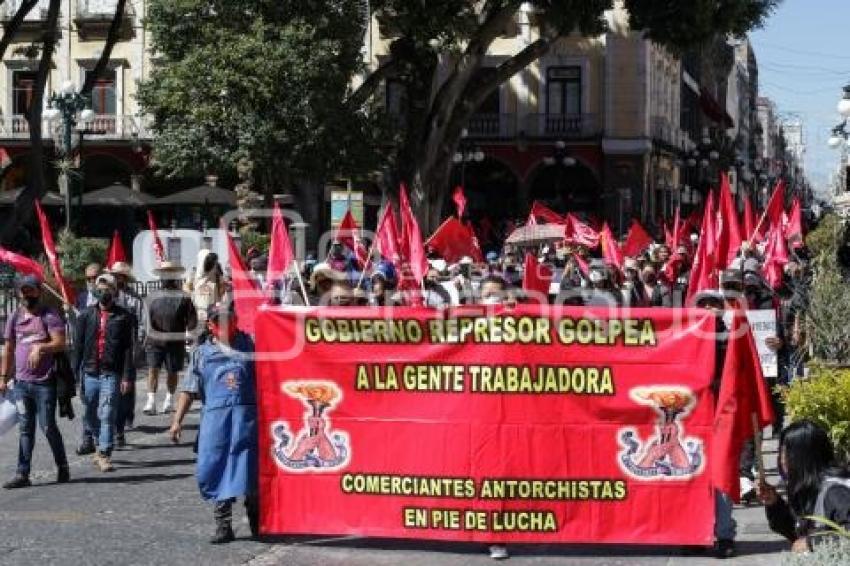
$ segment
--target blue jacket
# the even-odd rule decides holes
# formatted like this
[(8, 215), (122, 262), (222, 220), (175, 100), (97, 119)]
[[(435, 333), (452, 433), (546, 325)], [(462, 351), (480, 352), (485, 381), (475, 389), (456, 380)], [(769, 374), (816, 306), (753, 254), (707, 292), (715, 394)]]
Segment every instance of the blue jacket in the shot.
[[(191, 377), (189, 381), (195, 380), (196, 392), (203, 403), (198, 439), (197, 479), (201, 495), (208, 500), (220, 501), (256, 493), (258, 477), (257, 444), (257, 412), (254, 364), (252, 358), (254, 344), (250, 337), (239, 332), (234, 340), (233, 351), (229, 351), (208, 340), (199, 346), (193, 354), (190, 370)], [(191, 391), (191, 386), (183, 388)]]

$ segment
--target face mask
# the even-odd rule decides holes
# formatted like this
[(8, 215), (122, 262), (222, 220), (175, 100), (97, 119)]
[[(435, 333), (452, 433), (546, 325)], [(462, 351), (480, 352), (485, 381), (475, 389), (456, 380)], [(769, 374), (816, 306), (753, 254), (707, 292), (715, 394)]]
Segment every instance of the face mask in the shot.
[(33, 309), (38, 306), (40, 299), (39, 297), (28, 296), (23, 298), (24, 303), (28, 309)]
[(657, 277), (653, 275), (648, 275), (643, 277), (643, 279), (646, 284), (653, 285), (657, 282)]
[(486, 305), (491, 306), (500, 305), (502, 301), (501, 302), (501, 298), (495, 295), (491, 295), (486, 297), (483, 299), (483, 304)]
[(101, 305), (106, 307), (110, 306), (113, 302), (114, 298), (112, 291), (106, 290), (98, 290), (94, 293)]

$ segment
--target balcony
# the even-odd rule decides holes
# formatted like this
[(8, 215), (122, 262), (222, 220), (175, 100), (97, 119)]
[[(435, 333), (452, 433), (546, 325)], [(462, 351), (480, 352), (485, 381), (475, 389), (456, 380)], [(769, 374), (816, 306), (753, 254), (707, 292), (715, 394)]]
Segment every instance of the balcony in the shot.
[[(49, 0), (39, 0), (36, 4), (25, 17), (18, 31), (22, 35), (15, 40), (21, 41), (31, 39), (30, 34), (41, 29), (44, 23), (47, 19), (49, 4)], [(24, 0), (6, 0), (0, 7), (0, 20), (5, 27), (14, 17)]]
[[(86, 125), (86, 130), (104, 132), (97, 134), (89, 134), (86, 139), (99, 140), (130, 140), (134, 138), (145, 139), (150, 139), (151, 135), (148, 129), (149, 119), (131, 115), (96, 115), (90, 124)], [(10, 116), (0, 116), (0, 139), (14, 139), (25, 140), (29, 138), (29, 124), (24, 115), (14, 115)], [(60, 126), (58, 121), (54, 123), (44, 119), (42, 126), (42, 138), (47, 139), (53, 139), (55, 134), (59, 133)]]
[(651, 118), (651, 134), (653, 139), (671, 146), (678, 148), (682, 147), (684, 136), (679, 127), (671, 123), (667, 118), (659, 116), (655, 116)]
[(481, 139), (504, 139), (513, 138), (516, 133), (516, 114), (474, 114), (467, 123), (467, 130), (469, 137)]
[(525, 135), (531, 138), (558, 139), (585, 139), (600, 135), (601, 131), (599, 127), (597, 116), (593, 114), (529, 114), (526, 123)]
[[(106, 37), (117, 7), (117, 0), (78, 0), (74, 20), (81, 38), (85, 40), (92, 39), (102, 39)], [(125, 5), (124, 15), (119, 38), (126, 39), (133, 37), (133, 29), (132, 22), (133, 14), (132, 3), (128, 2)]]

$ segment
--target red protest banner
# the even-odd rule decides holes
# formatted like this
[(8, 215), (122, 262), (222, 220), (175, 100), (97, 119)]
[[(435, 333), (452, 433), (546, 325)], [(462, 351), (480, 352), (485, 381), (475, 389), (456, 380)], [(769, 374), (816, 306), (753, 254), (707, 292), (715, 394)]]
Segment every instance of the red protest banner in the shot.
[[(523, 305), (484, 316), (481, 309), (469, 307), (443, 312), (414, 308), (387, 310), (360, 308), (259, 312), (257, 322), (261, 512), (261, 532), (268, 534), (352, 535), (469, 541), (682, 544), (711, 544), (714, 519), (714, 497), (711, 481), (712, 451), (714, 355), (714, 317), (705, 311), (641, 310), (630, 312)], [(687, 508), (688, 521), (671, 520)]]

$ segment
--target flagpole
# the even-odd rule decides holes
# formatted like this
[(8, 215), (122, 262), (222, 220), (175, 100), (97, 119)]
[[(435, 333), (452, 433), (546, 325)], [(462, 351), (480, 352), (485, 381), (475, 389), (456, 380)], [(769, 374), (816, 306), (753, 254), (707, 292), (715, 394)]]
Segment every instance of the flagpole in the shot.
[(308, 297), (303, 279), (301, 276), (300, 270), (297, 264), (297, 261), (293, 261), (290, 269), (294, 268), (295, 273), (301, 289), (303, 299), (306, 306), (310, 306)]
[(43, 282), (42, 287), (61, 302), (63, 305), (67, 305), (76, 315), (78, 312), (75, 306), (67, 302), (63, 296), (49, 285), (45, 282)]
[(368, 269), (372, 262), (373, 254), (376, 248), (377, 238), (374, 238), (369, 250), (366, 262), (363, 267), (361, 271), (360, 277), (356, 288), (360, 288), (365, 278), (366, 273)]
[(764, 461), (762, 439), (761, 430), (759, 426), (757, 413), (753, 412), (751, 416), (753, 428), (755, 453), (755, 458), (758, 469), (758, 481), (760, 485), (766, 484), (766, 478), (764, 466)]

